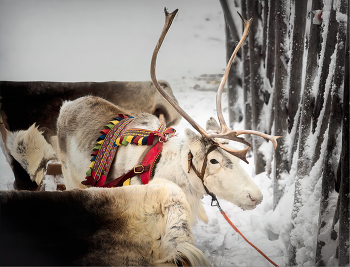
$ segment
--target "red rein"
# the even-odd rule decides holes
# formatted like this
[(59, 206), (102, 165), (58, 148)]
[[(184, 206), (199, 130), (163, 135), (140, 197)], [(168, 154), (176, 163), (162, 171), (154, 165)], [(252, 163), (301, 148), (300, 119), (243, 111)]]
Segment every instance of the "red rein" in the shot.
[(269, 258), (260, 250), (254, 245), (243, 236), (243, 235), (239, 230), (230, 220), (224, 211), (220, 211), (222, 215), (223, 215), (226, 220), (238, 234), (242, 236), (244, 240), (248, 243), (254, 248), (266, 259), (272, 264), (277, 267), (279, 266), (275, 263)]

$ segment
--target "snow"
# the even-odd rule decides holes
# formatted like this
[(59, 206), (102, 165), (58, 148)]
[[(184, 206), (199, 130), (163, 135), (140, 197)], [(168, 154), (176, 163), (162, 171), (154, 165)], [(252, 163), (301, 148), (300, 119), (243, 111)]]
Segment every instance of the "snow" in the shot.
[[(164, 23), (163, 8), (167, 7), (170, 12), (178, 7), (179, 11), (159, 53), (156, 72), (158, 79), (163, 79), (169, 82), (182, 108), (198, 123), (203, 127), (210, 116), (216, 117), (215, 94), (226, 65), (225, 36), (224, 18), (219, 1), (187, 1), (153, 0), (145, 1), (51, 0), (0, 0), (0, 80), (33, 81), (37, 80), (52, 81), (101, 81), (122, 80), (127, 81), (150, 80), (149, 69), (151, 57)], [(285, 192), (275, 210), (273, 210), (272, 182), (266, 172), (254, 177), (254, 159), (250, 156), (248, 165), (241, 161), (241, 164), (263, 192), (264, 200), (255, 210), (245, 211), (224, 200), (220, 200), (220, 205), (231, 220), (246, 237), (276, 263), (281, 266), (287, 266), (291, 231), (294, 233), (292, 242), (306, 242), (297, 252), (297, 259), (300, 264), (312, 265), (313, 252), (318, 211), (320, 186), (320, 167), (317, 163), (303, 184), (303, 200), (306, 204), (296, 218), (297, 227), (292, 231), (293, 226), (291, 217), (293, 208), (297, 155), (295, 151), (291, 171), (280, 182)], [(193, 229), (196, 246), (206, 254), (212, 266), (272, 266), (262, 256), (239, 236), (229, 225), (216, 207), (211, 207), (211, 200), (209, 196), (202, 198), (209, 220), (208, 225), (200, 221)], [(12, 190), (14, 177), (3, 153), (0, 153), (0, 190)], [(272, 144), (264, 142), (260, 150), (264, 151), (265, 158), (273, 160)], [(228, 96), (224, 91), (222, 99), (224, 117), (228, 123)], [(181, 136), (185, 128), (192, 127), (183, 119), (175, 128)], [(44, 185), (47, 191), (53, 190), (54, 177), (48, 176)], [(330, 265), (337, 263), (330, 251), (327, 255)], [(310, 138), (308, 146), (312, 147), (316, 140)], [(235, 123), (234, 128), (242, 127), (242, 123)], [(271, 93), (273, 89), (268, 85), (267, 90)], [(236, 11), (232, 13), (236, 22)], [(324, 11), (324, 17), (330, 12)], [(265, 85), (270, 83), (265, 80)]]

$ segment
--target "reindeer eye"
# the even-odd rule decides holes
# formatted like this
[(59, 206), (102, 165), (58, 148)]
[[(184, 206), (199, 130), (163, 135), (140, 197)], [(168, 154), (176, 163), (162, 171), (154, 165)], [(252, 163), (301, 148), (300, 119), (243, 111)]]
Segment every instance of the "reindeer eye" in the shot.
[(214, 164), (218, 164), (219, 163), (216, 159), (212, 159), (211, 158), (210, 163)]

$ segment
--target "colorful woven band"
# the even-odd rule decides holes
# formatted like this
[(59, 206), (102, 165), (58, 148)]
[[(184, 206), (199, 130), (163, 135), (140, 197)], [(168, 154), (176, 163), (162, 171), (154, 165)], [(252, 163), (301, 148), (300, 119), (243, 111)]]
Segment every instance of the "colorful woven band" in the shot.
[[(85, 185), (96, 186), (100, 187), (104, 184), (109, 171), (109, 169), (116, 153), (118, 147), (113, 145), (115, 141), (123, 132), (126, 127), (133, 121), (133, 117), (123, 115), (119, 113), (119, 117), (118, 117), (111, 121), (105, 126), (105, 130), (101, 131), (102, 135), (98, 137), (97, 142), (93, 150), (95, 150), (92, 154), (94, 157), (90, 160), (92, 161), (86, 174), (87, 175), (86, 180), (82, 182)], [(97, 151), (97, 153), (94, 152)]]

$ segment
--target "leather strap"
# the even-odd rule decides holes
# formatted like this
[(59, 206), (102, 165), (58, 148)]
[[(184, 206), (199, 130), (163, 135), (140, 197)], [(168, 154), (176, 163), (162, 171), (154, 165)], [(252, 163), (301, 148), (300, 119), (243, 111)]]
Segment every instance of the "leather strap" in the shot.
[(136, 166), (131, 170), (127, 173), (106, 184), (101, 187), (105, 187), (109, 188), (113, 187), (117, 187), (122, 186), (125, 181), (130, 178), (136, 175), (144, 172), (148, 172), (150, 169), (150, 165), (145, 166), (141, 165), (137, 165), (139, 166)]
[(217, 199), (215, 194), (209, 191), (207, 187), (205, 186), (204, 181), (204, 176), (207, 165), (208, 154), (217, 148), (217, 146), (213, 144), (208, 150), (206, 153), (200, 173), (199, 172), (195, 167), (192, 162), (193, 156), (191, 152), (192, 151), (189, 151), (188, 156), (189, 165), (188, 174), (190, 171), (190, 166), (194, 170), (196, 174), (201, 180), (204, 188), (207, 194), (211, 196), (213, 200), (215, 200)]
[(148, 151), (143, 160), (141, 164), (145, 166), (145, 165), (149, 165), (150, 167), (151, 168), (147, 171), (144, 171), (140, 176), (143, 184), (148, 184), (148, 183), (151, 179), (152, 171), (154, 170), (156, 162), (160, 155), (162, 151), (163, 147), (163, 142), (158, 141), (149, 151)]

